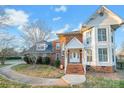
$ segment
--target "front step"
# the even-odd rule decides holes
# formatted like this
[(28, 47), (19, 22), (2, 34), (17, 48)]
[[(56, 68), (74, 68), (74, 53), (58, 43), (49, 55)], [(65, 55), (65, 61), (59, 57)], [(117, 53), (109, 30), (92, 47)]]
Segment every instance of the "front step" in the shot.
[(82, 64), (69, 64), (67, 65), (66, 74), (76, 74), (83, 75), (84, 73), (84, 69)]

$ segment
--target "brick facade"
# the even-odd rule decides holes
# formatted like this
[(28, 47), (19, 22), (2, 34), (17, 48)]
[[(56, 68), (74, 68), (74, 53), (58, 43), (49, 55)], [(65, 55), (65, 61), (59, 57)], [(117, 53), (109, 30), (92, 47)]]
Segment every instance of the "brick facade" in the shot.
[(115, 71), (115, 67), (111, 66), (92, 66), (93, 69), (97, 72), (104, 72), (111, 73)]
[(84, 74), (84, 69), (82, 64), (68, 64), (67, 67), (66, 73), (69, 74)]

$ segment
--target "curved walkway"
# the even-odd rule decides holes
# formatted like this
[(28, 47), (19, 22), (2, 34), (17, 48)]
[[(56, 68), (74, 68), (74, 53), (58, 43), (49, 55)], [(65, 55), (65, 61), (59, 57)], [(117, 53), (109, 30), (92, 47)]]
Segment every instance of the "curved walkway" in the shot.
[(55, 79), (45, 78), (41, 78), (28, 76), (18, 73), (11, 69), (11, 67), (16, 66), (14, 65), (22, 64), (20, 63), (14, 63), (14, 64), (4, 67), (0, 68), (0, 74), (11, 80), (13, 80), (17, 82), (29, 84), (33, 86), (68, 86), (68, 85), (65, 81), (60, 78), (61, 79)]

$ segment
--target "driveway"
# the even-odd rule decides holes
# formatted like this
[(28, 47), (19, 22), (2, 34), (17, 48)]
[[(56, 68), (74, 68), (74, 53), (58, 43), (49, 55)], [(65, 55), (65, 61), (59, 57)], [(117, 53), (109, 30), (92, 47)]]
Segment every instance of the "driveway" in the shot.
[(11, 80), (13, 80), (20, 83), (24, 83), (29, 84), (33, 86), (65, 86), (69, 85), (66, 83), (64, 83), (66, 82), (61, 79), (57, 79), (45, 78), (41, 78), (28, 76), (18, 73), (11, 69), (11, 67), (12, 67), (19, 64), (24, 63), (20, 61), (21, 62), (12, 62), (12, 64), (11, 65), (0, 68), (0, 74)]

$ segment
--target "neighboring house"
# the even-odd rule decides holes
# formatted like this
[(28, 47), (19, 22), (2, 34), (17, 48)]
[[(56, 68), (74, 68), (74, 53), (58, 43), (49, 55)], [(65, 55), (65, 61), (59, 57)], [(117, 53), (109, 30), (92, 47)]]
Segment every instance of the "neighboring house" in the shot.
[(118, 53), (117, 52), (116, 57), (117, 63), (116, 61), (117, 65), (117, 68), (121, 68), (119, 69), (124, 68), (124, 49), (122, 50)]
[(116, 54), (117, 58), (117, 59), (122, 60), (124, 60), (124, 50), (122, 50)]
[(113, 72), (116, 68), (115, 47), (115, 30), (120, 27), (123, 23), (123, 21), (120, 17), (104, 6), (101, 6), (100, 9), (97, 10), (83, 25), (79, 31), (75, 31), (71, 32), (57, 34), (59, 37), (59, 41), (61, 45), (61, 58), (63, 58), (62, 62), (64, 62), (65, 72), (67, 74), (86, 74), (86, 67), (89, 66), (96, 70), (96, 71), (105, 72)]
[(30, 48), (30, 49), (25, 52), (27, 53), (34, 54), (38, 54), (43, 57), (49, 56), (50, 53), (53, 53), (52, 47), (52, 43), (50, 42), (42, 41), (44, 42), (39, 42), (34, 46)]
[(35, 56), (46, 57), (50, 57), (50, 59), (53, 53), (52, 44), (52, 42), (42, 41), (44, 42), (39, 42), (34, 46), (29, 49), (22, 54), (31, 54)]
[[(61, 53), (60, 44), (59, 40), (53, 40), (55, 41), (47, 42), (48, 41), (39, 42), (34, 46), (27, 50), (24, 50), (22, 54), (24, 55), (25, 54), (31, 54), (38, 57), (38, 56), (41, 57), (49, 57), (50, 59), (50, 64), (53, 65), (57, 59), (61, 60)], [(62, 63), (61, 63), (61, 64), (65, 65)]]

